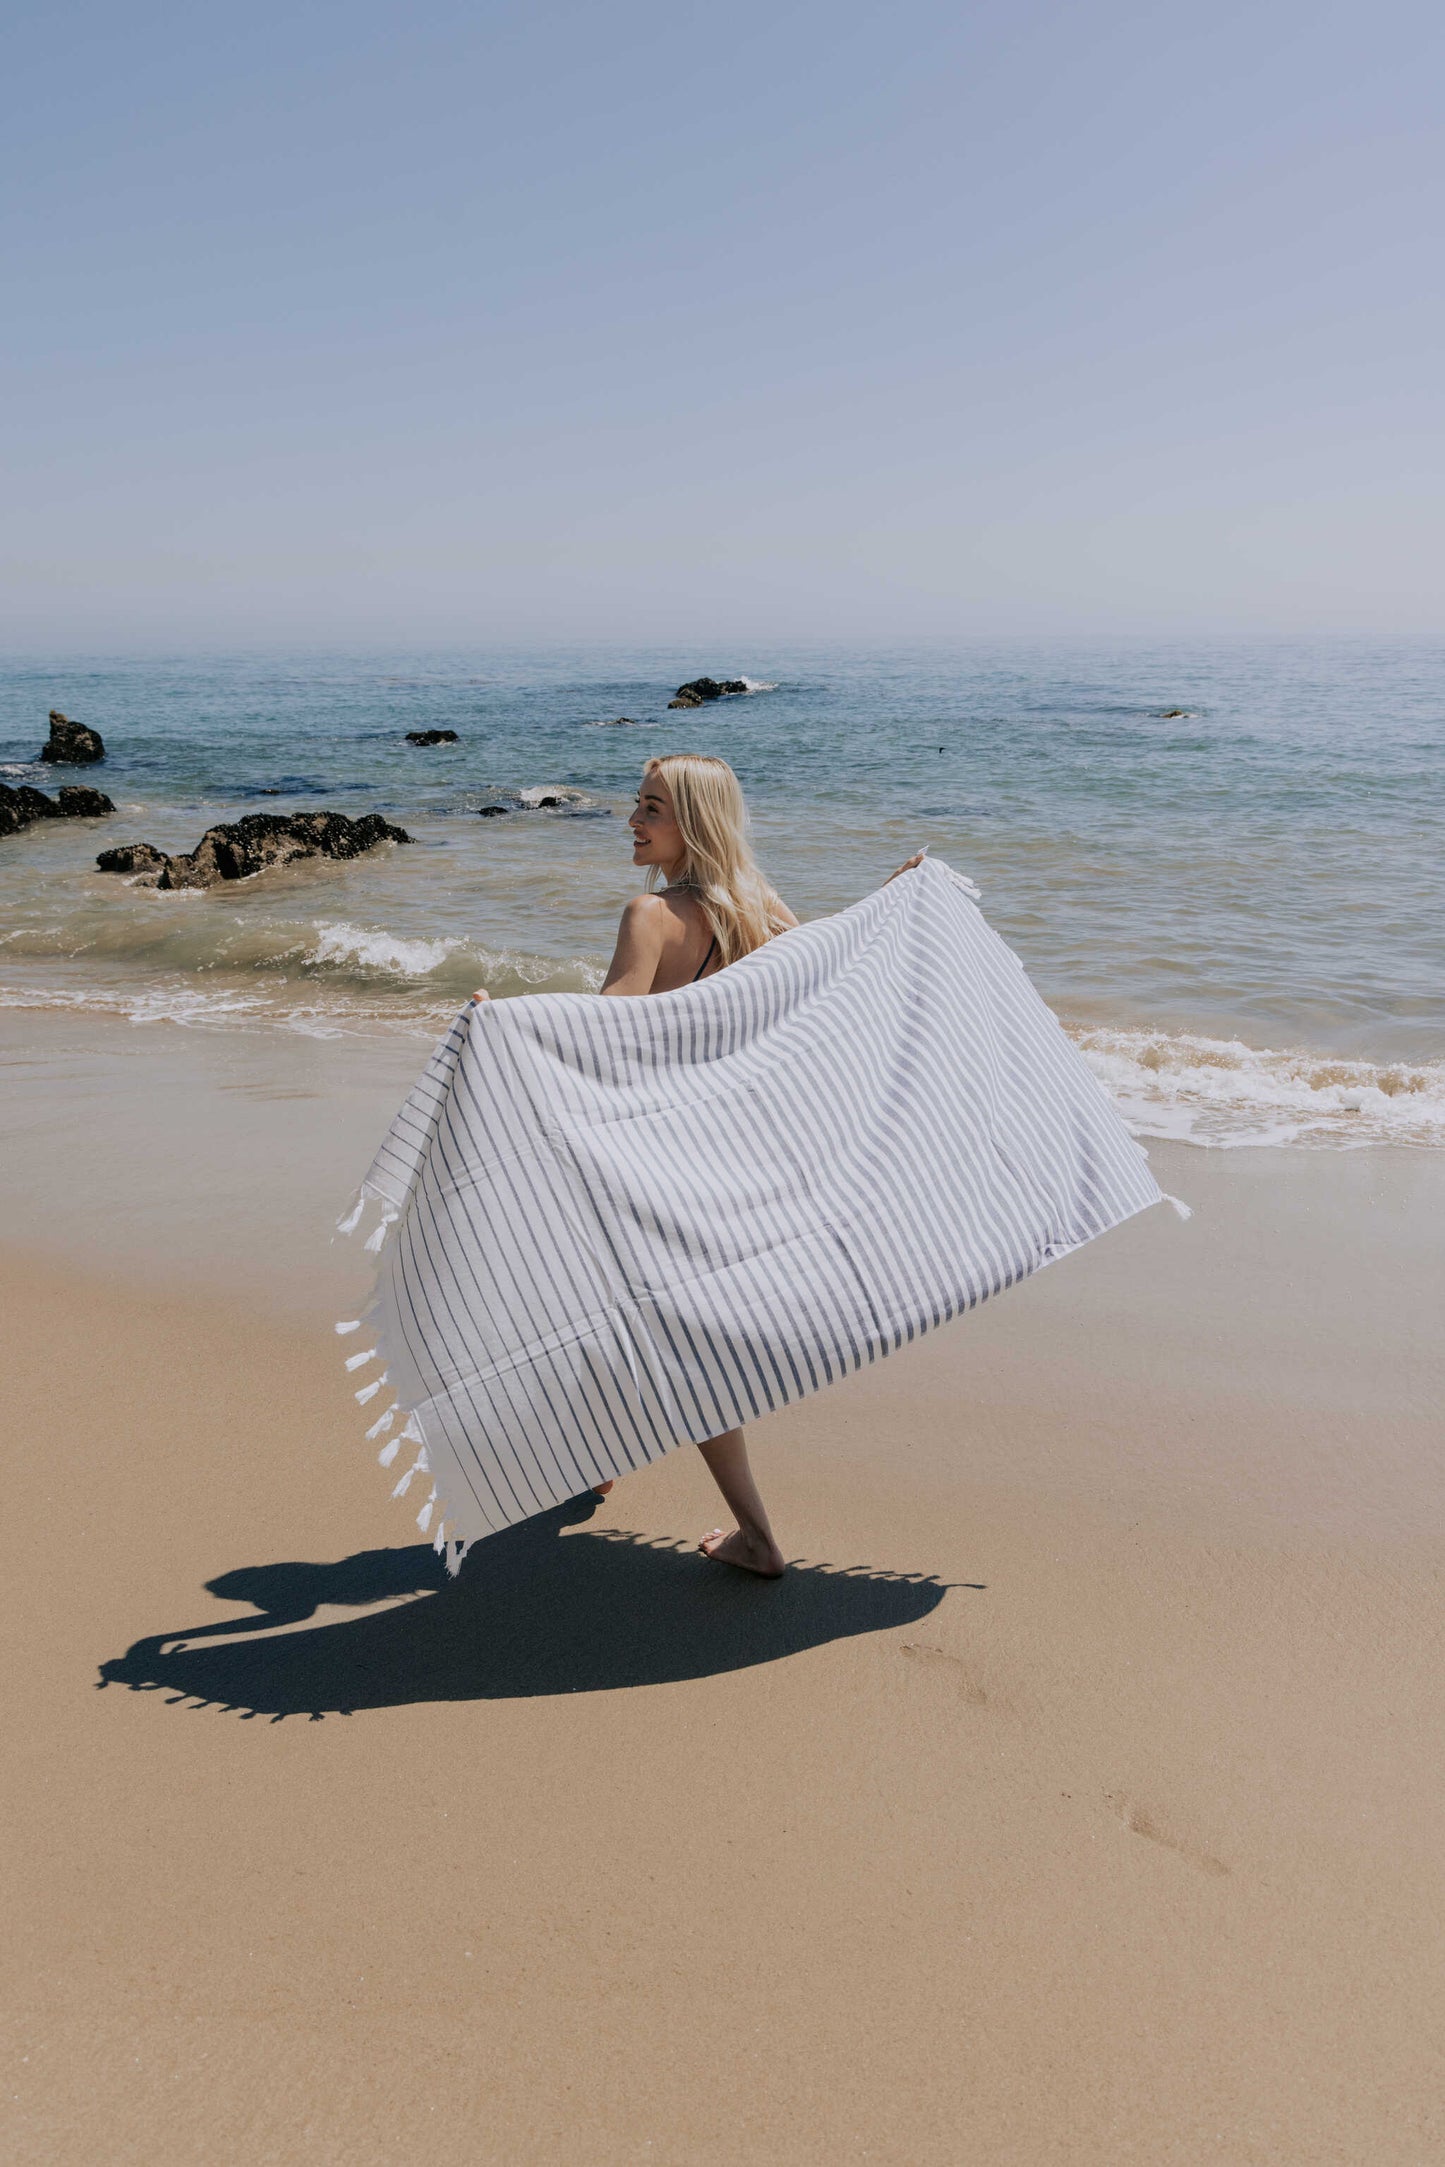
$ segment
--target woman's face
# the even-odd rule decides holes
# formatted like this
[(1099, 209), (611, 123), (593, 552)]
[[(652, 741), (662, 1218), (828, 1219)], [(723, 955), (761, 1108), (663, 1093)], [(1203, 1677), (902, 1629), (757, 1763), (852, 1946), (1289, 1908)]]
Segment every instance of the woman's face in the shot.
[(633, 835), (633, 863), (640, 866), (656, 865), (671, 877), (684, 860), (685, 845), (675, 818), (671, 794), (665, 781), (656, 771), (644, 774), (636, 804), (628, 823)]

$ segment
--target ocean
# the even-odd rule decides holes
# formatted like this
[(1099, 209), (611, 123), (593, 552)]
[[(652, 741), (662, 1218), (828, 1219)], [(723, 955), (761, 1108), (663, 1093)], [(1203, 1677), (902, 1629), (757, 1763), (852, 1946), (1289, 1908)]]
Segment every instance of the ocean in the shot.
[[(1309, 641), (1004, 645), (902, 653), (642, 651), (15, 660), (0, 666), (0, 781), (104, 787), (118, 809), (105, 823), (45, 823), (0, 843), (0, 1007), (105, 1012), (144, 1027), (356, 1038), (433, 1038), (476, 985), (500, 996), (598, 986), (624, 901), (638, 886), (624, 821), (644, 758), (682, 748), (723, 754), (744, 781), (759, 857), (800, 918), (845, 908), (923, 844), (980, 884), (986, 916), (1020, 957), (1138, 1133), (1214, 1145), (1445, 1145), (1445, 643)], [(416, 838), (349, 864), (307, 863), (205, 893), (160, 894), (95, 870), (97, 851), (128, 839), (188, 850), (206, 827), (256, 810), (382, 811)], [(96, 769), (52, 769), (35, 760), (52, 706), (103, 732), (109, 757)], [(667, 712), (676, 685), (705, 672), (751, 688), (697, 712)], [(456, 746), (413, 748), (406, 731), (455, 729)]]

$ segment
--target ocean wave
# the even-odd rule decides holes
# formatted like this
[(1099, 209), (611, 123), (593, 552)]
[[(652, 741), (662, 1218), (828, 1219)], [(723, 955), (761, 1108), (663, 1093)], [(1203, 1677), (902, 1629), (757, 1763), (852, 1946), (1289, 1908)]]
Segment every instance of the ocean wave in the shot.
[(759, 681), (743, 676), (740, 681), (745, 687), (748, 695), (769, 692), (778, 688), (776, 681)]
[(409, 978), (422, 978), (437, 971), (466, 944), (459, 938), (407, 939), (380, 929), (361, 928), (343, 921), (317, 926), (317, 939), (301, 958), (302, 965), (314, 968), (334, 967), (363, 974), (378, 973)]
[(6, 965), (41, 983), (61, 983), (78, 970), (97, 980), (125, 977), (140, 986), (195, 976), (236, 987), (255, 979), (348, 982), (387, 997), (411, 985), (463, 997), (495, 972), (508, 989), (588, 990), (600, 980), (600, 963), (591, 957), (553, 957), (457, 936), (425, 935), (342, 919), (281, 917), (223, 908), (214, 891), (184, 890), (168, 893), (143, 888), (133, 891), (134, 909), (121, 914), (105, 904), (0, 932), (0, 952)]
[(1141, 1030), (1075, 1029), (1070, 1034), (1136, 1134), (1222, 1148), (1298, 1144), (1346, 1146), (1382, 1143), (1445, 1147), (1445, 1061), (1409, 1064), (1342, 1059), (1305, 1051), (1252, 1048), (1240, 1041)]

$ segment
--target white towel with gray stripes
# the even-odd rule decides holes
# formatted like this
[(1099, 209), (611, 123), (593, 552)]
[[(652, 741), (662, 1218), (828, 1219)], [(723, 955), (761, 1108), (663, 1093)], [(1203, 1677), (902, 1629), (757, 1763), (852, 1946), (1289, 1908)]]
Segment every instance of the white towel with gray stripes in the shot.
[(975, 902), (976, 890), (937, 860), (928, 859), (838, 915), (799, 927), (702, 982), (646, 999), (560, 993), (467, 1006), (439, 1045), (380, 1148), (346, 1232), (375, 1199), (383, 1217), (368, 1246), (382, 1250), (369, 1345), (348, 1367), (383, 1366), (356, 1398), (391, 1400), (370, 1426), (384, 1465), (414, 1447), (398, 1495), (420, 1474), (429, 1492), (417, 1519), (455, 1569), (470, 1542), (662, 1456), (783, 1407), (903, 1347), (1162, 1198), (1144, 1157), (1106, 1094)]

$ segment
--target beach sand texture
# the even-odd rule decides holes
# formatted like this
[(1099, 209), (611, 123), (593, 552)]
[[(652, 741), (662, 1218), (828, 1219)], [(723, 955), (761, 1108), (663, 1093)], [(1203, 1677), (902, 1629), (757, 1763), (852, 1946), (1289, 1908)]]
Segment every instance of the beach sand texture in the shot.
[[(712, 1569), (690, 1549), (717, 1506), (697, 1456), (682, 1451), (611, 1493), (480, 1545), (451, 1590), (364, 1445), (328, 1321), (356, 1291), (355, 1261), (318, 1232), (396, 1098), (390, 1072), (345, 1088), (346, 1049), (306, 1045), (264, 1087), (181, 1032), (132, 1033), (90, 1057), (30, 1026), (11, 1044), (4, 1289), (11, 1450), (4, 1540), (9, 1609), (5, 2160), (15, 2167), (232, 2163), (691, 2162), (1312, 2163), (1414, 2167), (1441, 2154), (1445, 1838), (1439, 1669), (1442, 1160), (1409, 1151), (1211, 1154), (1156, 1146), (1159, 1178), (1197, 1207), (1189, 1227), (1155, 1211), (898, 1359), (757, 1429), (754, 1456), (795, 1572), (772, 1587)], [(172, 1102), (191, 1109), (166, 1192), (154, 1140)], [(154, 1060), (153, 1090), (116, 1091), (104, 1064)]]

